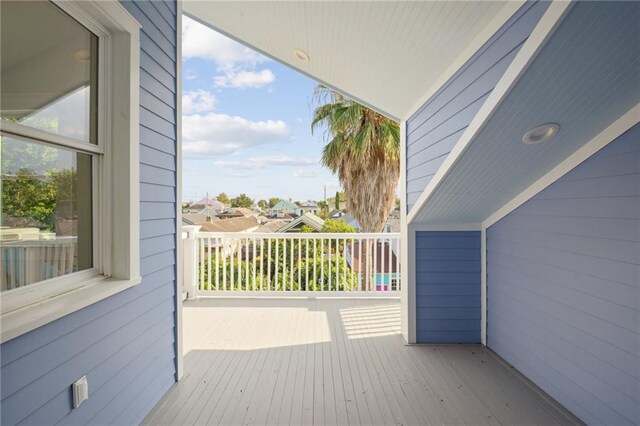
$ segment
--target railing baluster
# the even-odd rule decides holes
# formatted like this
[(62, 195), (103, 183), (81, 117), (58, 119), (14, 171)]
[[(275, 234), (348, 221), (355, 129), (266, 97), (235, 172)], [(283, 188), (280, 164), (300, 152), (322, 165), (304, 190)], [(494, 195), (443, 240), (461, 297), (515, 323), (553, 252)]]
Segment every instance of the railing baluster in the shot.
[(305, 240), (305, 249), (306, 247), (305, 256), (305, 290), (308, 291), (309, 289), (309, 240), (307, 237)]
[(234, 238), (229, 237), (230, 243), (230, 284), (230, 291), (234, 291), (235, 272), (234, 263), (235, 252), (234, 247), (235, 241), (234, 243)]
[(321, 245), (320, 252), (320, 257), (321, 261), (320, 265), (321, 269), (321, 273), (320, 290), (323, 290), (324, 286), (324, 239), (320, 239), (320, 247)]
[(293, 291), (294, 279), (294, 241), (292, 236), (290, 239), (290, 245), (291, 243), (290, 250), (290, 291)]
[(363, 242), (362, 238), (358, 238), (359, 245), (358, 243), (359, 257), (358, 255), (359, 261), (359, 277), (358, 290), (362, 290), (365, 283), (364, 271), (363, 268), (365, 264), (365, 262), (363, 262), (362, 253), (363, 252), (362, 248)]
[[(282, 244), (282, 279), (284, 283), (284, 281), (286, 276), (286, 272), (284, 268), (285, 264), (286, 254), (286, 246), (284, 238), (281, 240)], [(280, 267), (277, 263), (276, 264), (276, 276), (275, 289), (276, 291), (281, 290), (285, 289), (284, 288), (279, 286), (278, 278), (278, 274)], [(276, 257), (276, 261), (277, 262), (279, 262), (278, 252), (279, 242), (277, 241)]]
[(331, 245), (331, 238), (329, 238), (328, 241), (328, 290), (331, 291), (332, 277), (331, 273), (331, 269), (332, 263), (331, 265), (332, 260)]
[(215, 280), (216, 290), (218, 291), (220, 290), (219, 285), (219, 238), (215, 237), (215, 272), (216, 270)]
[(343, 266), (343, 291), (344, 291), (348, 288), (347, 281), (347, 239), (343, 238), (342, 256), (343, 256), (342, 262)]
[(336, 257), (335, 261), (336, 265), (335, 269), (336, 269), (335, 291), (339, 291), (340, 279), (339, 280), (340, 266), (340, 239), (336, 237), (335, 243), (335, 247)]
[(382, 277), (379, 277), (380, 271), (378, 271), (378, 258), (379, 254), (378, 247), (379, 239), (376, 237), (373, 238), (374, 242), (374, 257), (373, 266), (373, 274), (374, 280), (373, 278), (374, 291), (377, 291), (378, 279)]
[(200, 235), (199, 240), (200, 244), (199, 245), (199, 250), (200, 252), (198, 258), (199, 256), (200, 264), (200, 275), (198, 281), (199, 285), (197, 290), (204, 290), (204, 239)]
[(226, 253), (225, 246), (226, 242), (226, 238), (222, 237), (220, 240), (220, 248), (222, 260), (223, 268), (223, 288), (226, 292), (227, 288), (227, 270)]
[(264, 285), (264, 272), (263, 268), (264, 250), (264, 240), (262, 237), (260, 240), (260, 289), (262, 292)]
[(317, 281), (317, 263), (316, 259), (317, 255), (317, 240), (313, 238), (313, 259), (312, 257), (313, 265), (313, 277), (314, 285), (313, 289), (315, 290), (316, 289)]
[(297, 243), (298, 247), (298, 290), (302, 290), (302, 281), (301, 277), (302, 267), (302, 253), (301, 249), (302, 245), (302, 241), (300, 240), (299, 239)]
[[(267, 268), (267, 291), (271, 291), (271, 242), (271, 238), (269, 238), (268, 241), (268, 247)], [(276, 260), (277, 258), (277, 251), (276, 253)], [(277, 266), (277, 261), (276, 264)]]
[(251, 239), (252, 243), (253, 253), (252, 259), (251, 259), (253, 271), (253, 280), (252, 287), (253, 291), (256, 291), (256, 274), (257, 270), (256, 255), (256, 239)]
[(399, 239), (397, 239), (397, 248), (398, 252), (396, 254), (396, 276), (398, 284), (397, 286), (397, 290), (401, 290), (400, 289), (403, 284), (401, 281), (400, 266), (400, 256), (402, 255), (401, 250), (401, 245)]

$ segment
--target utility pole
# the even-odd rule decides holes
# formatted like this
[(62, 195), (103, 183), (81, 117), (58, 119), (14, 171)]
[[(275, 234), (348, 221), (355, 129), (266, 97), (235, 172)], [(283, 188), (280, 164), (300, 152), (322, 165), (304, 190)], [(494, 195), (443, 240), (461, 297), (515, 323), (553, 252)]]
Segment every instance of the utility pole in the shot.
[(327, 203), (326, 188), (326, 183), (324, 186), (324, 201), (325, 217), (325, 219), (329, 212)]

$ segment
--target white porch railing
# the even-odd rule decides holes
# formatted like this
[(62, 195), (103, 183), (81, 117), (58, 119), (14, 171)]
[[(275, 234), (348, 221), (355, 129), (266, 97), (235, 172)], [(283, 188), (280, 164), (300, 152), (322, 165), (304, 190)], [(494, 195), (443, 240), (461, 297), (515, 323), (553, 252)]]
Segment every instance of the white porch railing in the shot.
[(59, 237), (49, 240), (24, 240), (2, 241), (0, 245), (0, 271), (2, 271), (1, 283), (2, 291), (10, 290), (44, 280), (60, 276), (74, 272), (77, 247), (77, 237)]
[(183, 237), (184, 249), (184, 285), (190, 299), (204, 296), (255, 295), (296, 295), (300, 296), (321, 295), (358, 295), (399, 297), (401, 288), (400, 271), (399, 234), (384, 233), (368, 234), (290, 233), (220, 233), (198, 232), (196, 227), (184, 227)]

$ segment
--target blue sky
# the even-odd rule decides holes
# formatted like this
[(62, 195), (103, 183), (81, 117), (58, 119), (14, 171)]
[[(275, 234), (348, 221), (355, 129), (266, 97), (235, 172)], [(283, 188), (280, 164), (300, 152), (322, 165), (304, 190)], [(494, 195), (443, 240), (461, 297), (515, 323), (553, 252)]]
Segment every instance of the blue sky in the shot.
[(183, 25), (183, 201), (197, 200), (208, 192), (212, 197), (223, 191), (232, 197), (244, 192), (256, 200), (273, 196), (296, 200), (323, 199), (323, 186), (327, 184), (327, 197), (332, 196), (339, 188), (337, 178), (319, 163), (323, 144), (322, 134), (311, 135), (310, 120), (313, 108), (314, 81), (231, 40), (185, 17)]

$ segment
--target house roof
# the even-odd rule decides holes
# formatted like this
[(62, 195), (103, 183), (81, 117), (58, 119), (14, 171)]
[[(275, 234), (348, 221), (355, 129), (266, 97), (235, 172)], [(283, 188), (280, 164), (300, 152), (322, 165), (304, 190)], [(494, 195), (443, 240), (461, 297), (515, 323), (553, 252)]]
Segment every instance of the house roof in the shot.
[[(375, 250), (376, 255), (375, 264), (375, 273), (396, 273), (398, 264), (397, 259), (392, 247), (388, 244), (378, 241)], [(351, 266), (354, 272), (360, 272), (365, 269), (365, 262), (361, 262), (360, 257), (365, 258), (366, 245), (363, 243), (361, 251), (359, 242), (353, 242), (353, 263)], [(347, 261), (351, 264), (351, 245), (347, 243)], [(391, 260), (391, 265), (389, 265), (389, 260)], [(390, 255), (392, 259), (388, 259)]]
[(259, 225), (253, 218), (238, 217), (229, 219), (212, 222), (203, 223), (201, 227), (201, 231), (208, 232), (241, 232), (251, 230), (257, 228)]
[(276, 232), (287, 224), (289, 222), (287, 222), (283, 220), (274, 220), (260, 225), (256, 232), (267, 233)]
[(183, 223), (190, 225), (198, 225), (202, 224), (206, 222), (215, 221), (219, 221), (220, 219), (218, 217), (200, 213), (182, 213), (182, 219)]
[(311, 201), (308, 201), (301, 203), (299, 207), (302, 208), (318, 208), (318, 206), (315, 202)]
[(298, 227), (305, 224), (313, 228), (315, 231), (320, 232), (324, 224), (324, 220), (320, 218), (312, 213), (307, 212), (290, 222), (285, 226), (278, 230), (277, 232), (287, 232)]
[(290, 201), (286, 200), (280, 200), (275, 206), (270, 209), (273, 210), (286, 210), (290, 211), (295, 212), (298, 207), (296, 204)]
[[(263, 53), (331, 87), (336, 88), (358, 101), (396, 119), (403, 119), (460, 68), (520, 6), (521, 2), (494, 1), (490, 2), (275, 2), (254, 1), (234, 2), (207, 2), (186, 0), (183, 7), (186, 14), (234, 39)], [(311, 59), (305, 62), (299, 59), (292, 53), (295, 48), (304, 49)], [(367, 43), (362, 43), (362, 34), (367, 34)], [(380, 52), (384, 52), (384, 64), (380, 62)]]
[(253, 216), (257, 216), (259, 213), (251, 209), (247, 208), (237, 207), (239, 208), (234, 208), (233, 210), (241, 214), (246, 217)]
[(218, 210), (222, 209), (226, 207), (225, 204), (215, 199), (205, 197), (191, 204), (193, 205), (197, 205), (210, 206), (217, 210)]

